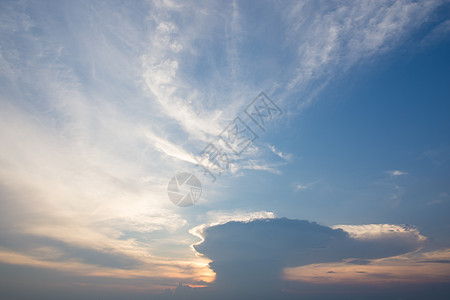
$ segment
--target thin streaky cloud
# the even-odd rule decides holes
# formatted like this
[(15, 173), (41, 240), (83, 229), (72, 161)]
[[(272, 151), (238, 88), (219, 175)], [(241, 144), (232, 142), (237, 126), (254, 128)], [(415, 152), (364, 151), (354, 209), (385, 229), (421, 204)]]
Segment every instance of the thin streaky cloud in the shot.
[(408, 175), (409, 173), (404, 171), (396, 170), (390, 170), (392, 171), (387, 171), (387, 173), (391, 176), (399, 176)]
[(293, 155), (289, 153), (284, 153), (276, 149), (277, 148), (273, 145), (268, 145), (269, 149), (276, 155), (282, 159), (288, 161), (288, 162), (292, 160)]

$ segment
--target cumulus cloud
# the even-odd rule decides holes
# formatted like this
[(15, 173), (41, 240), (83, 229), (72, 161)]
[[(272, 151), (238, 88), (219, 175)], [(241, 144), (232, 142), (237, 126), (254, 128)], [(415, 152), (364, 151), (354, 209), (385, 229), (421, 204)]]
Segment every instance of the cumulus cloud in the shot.
[(276, 217), (276, 216), (273, 212), (265, 211), (246, 212), (236, 210), (238, 211), (211, 211), (207, 212), (206, 217), (206, 223), (201, 224), (189, 230), (189, 232), (193, 235), (201, 239), (202, 241), (196, 244), (203, 242), (205, 234), (204, 230), (210, 227), (219, 225), (234, 221), (237, 222), (250, 222), (254, 220), (261, 219), (272, 219)]
[(382, 224), (369, 224), (365, 225), (335, 225), (330, 228), (337, 229), (342, 229), (346, 232), (353, 238), (364, 240), (393, 237), (397, 238), (401, 237), (405, 239), (408, 238), (413, 240), (424, 241), (426, 238), (420, 234), (420, 233), (414, 226), (408, 225)]
[(335, 229), (306, 221), (284, 219), (260, 219), (249, 222), (231, 222), (206, 228), (203, 232), (204, 241), (194, 247), (197, 251), (212, 260), (210, 266), (216, 274), (215, 286), (219, 289), (227, 290), (231, 288), (238, 293), (259, 293), (263, 295), (279, 292), (283, 268), (309, 265), (315, 263), (338, 262), (344, 259), (363, 260), (376, 259), (394, 256), (414, 251), (420, 248), (423, 244), (425, 238), (416, 231), (393, 226), (383, 227), (371, 226), (360, 229), (365, 234), (354, 234), (355, 230), (350, 233), (340, 228)]

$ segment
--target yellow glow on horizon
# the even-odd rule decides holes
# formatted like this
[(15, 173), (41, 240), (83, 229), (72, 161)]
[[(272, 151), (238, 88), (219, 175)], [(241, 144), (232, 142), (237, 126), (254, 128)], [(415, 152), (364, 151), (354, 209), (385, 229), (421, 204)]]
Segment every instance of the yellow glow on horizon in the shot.
[(138, 268), (132, 269), (123, 269), (91, 265), (75, 261), (51, 261), (43, 260), (30, 256), (0, 249), (0, 262), (15, 265), (25, 266), (48, 269), (66, 273), (69, 275), (80, 276), (88, 276), (127, 279), (158, 278), (165, 278), (177, 282), (183, 282), (192, 286), (206, 286), (203, 283), (207, 284), (213, 282), (215, 278), (215, 274), (208, 266), (209, 261), (200, 258), (196, 261), (182, 260), (169, 260), (153, 258)]

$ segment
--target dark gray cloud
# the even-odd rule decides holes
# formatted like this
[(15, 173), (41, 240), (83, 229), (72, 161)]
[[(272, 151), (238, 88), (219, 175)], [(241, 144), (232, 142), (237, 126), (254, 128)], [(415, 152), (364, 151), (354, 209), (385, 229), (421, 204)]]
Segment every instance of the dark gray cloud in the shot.
[(380, 235), (367, 239), (360, 239), (354, 238), (341, 229), (333, 229), (313, 222), (283, 219), (262, 219), (249, 222), (232, 222), (207, 228), (204, 232), (204, 240), (201, 244), (194, 246), (196, 250), (211, 259), (210, 267), (216, 272), (215, 288), (219, 290), (228, 291), (232, 290), (241, 295), (249, 294), (267, 297), (275, 295), (282, 289), (282, 283), (281, 277), (283, 268), (301, 266), (316, 263), (335, 262), (351, 258), (353, 263), (363, 264), (372, 259), (394, 256), (416, 250), (422, 245), (422, 241), (416, 236), (408, 234), (396, 234)]
[(371, 261), (369, 260), (359, 259), (355, 259), (353, 260), (347, 261), (347, 264), (360, 265), (367, 265), (371, 263)]
[(444, 263), (449, 264), (450, 262), (450, 260), (422, 260), (424, 261), (420, 261), (420, 263)]

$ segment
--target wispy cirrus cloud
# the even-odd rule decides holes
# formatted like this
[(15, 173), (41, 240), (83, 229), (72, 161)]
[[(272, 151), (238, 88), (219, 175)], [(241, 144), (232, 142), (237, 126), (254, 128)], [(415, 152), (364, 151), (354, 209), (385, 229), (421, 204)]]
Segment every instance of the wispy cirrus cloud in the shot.
[(288, 162), (292, 160), (293, 155), (289, 153), (284, 153), (276, 149), (277, 148), (273, 145), (268, 145), (269, 149), (276, 155), (282, 159), (288, 161)]
[(356, 4), (351, 1), (338, 2), (332, 1), (320, 6), (314, 1), (292, 2), (283, 9), (284, 21), (288, 27), (285, 43), (295, 51), (295, 58), (296, 64), (287, 88), (305, 91), (310, 95), (303, 97), (304, 101), (300, 103), (300, 107), (306, 106), (315, 98), (317, 91), (326, 86), (326, 82), (340, 73), (360, 63), (373, 60), (376, 56), (389, 52), (404, 43), (410, 35), (429, 19), (433, 11), (444, 2), (438, 0), (423, 2), (409, 1), (401, 2), (388, 0), (375, 2), (363, 1)]
[[(72, 3), (67, 5), (55, 4), (52, 9), (64, 18), (39, 18), (49, 12), (40, 3), (2, 3), (21, 18), (2, 18), (2, 36), (8, 37), (2, 41), (2, 55), (1, 84), (5, 86), (0, 97), (0, 136), (5, 143), (0, 152), (0, 179), (2, 239), (2, 252), (8, 253), (1, 262), (53, 269), (58, 268), (74, 259), (79, 260), (81, 264), (64, 270), (84, 269), (112, 274), (120, 273), (120, 269), (138, 269), (145, 265), (149, 276), (155, 276), (159, 264), (164, 264), (169, 273), (188, 261), (195, 265), (200, 260), (189, 253), (177, 252), (186, 261), (168, 262), (168, 258), (148, 248), (153, 238), (148, 236), (157, 232), (171, 232), (174, 236), (187, 223), (184, 217), (174, 211), (166, 199), (167, 178), (172, 175), (174, 163), (163, 159), (166, 154), (182, 158), (187, 157), (182, 150), (156, 135), (145, 135), (158, 125), (153, 123), (157, 113), (153, 112), (139, 83), (141, 79), (139, 54), (144, 52), (143, 33), (136, 25), (146, 17), (136, 12), (143, 7), (125, 8), (120, 13), (101, 3), (90, 5)], [(160, 249), (169, 248), (174, 249), (173, 240), (167, 239), (158, 243)], [(116, 265), (103, 264), (102, 256), (125, 263)], [(58, 263), (48, 261), (53, 254)], [(134, 19), (127, 18), (128, 13), (135, 15)], [(190, 240), (184, 246), (189, 249)]]

